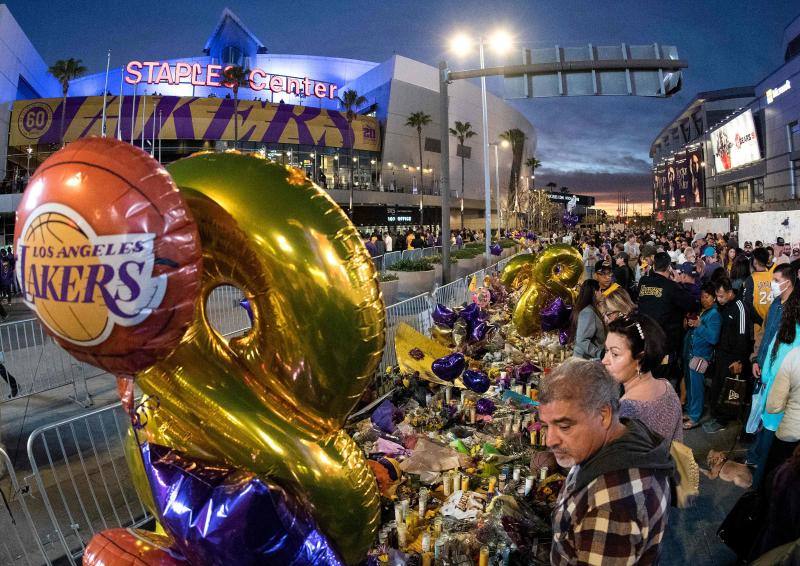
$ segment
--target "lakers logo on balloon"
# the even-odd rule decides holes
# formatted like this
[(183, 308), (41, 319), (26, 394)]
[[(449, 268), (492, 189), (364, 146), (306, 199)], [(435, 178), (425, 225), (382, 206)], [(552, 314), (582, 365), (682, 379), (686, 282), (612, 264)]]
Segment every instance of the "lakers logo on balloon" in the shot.
[(514, 258), (506, 267), (501, 276), (503, 283), (516, 289), (524, 289), (514, 309), (512, 320), (519, 334), (523, 336), (530, 336), (541, 330), (541, 313), (552, 301), (559, 299), (568, 305), (573, 305), (577, 292), (576, 288), (583, 271), (582, 256), (574, 247), (563, 244), (548, 246), (538, 255), (527, 254)]
[(119, 234), (97, 237), (92, 227), (82, 216), (68, 206), (50, 203), (39, 207), (31, 213), (22, 229), (16, 248), (18, 261), (16, 265), (17, 277), (22, 284), (23, 300), (58, 337), (80, 346), (94, 346), (107, 340), (116, 324), (128, 327), (138, 325), (160, 305), (166, 289), (166, 275), (152, 277), (154, 265), (153, 244), (154, 234)]

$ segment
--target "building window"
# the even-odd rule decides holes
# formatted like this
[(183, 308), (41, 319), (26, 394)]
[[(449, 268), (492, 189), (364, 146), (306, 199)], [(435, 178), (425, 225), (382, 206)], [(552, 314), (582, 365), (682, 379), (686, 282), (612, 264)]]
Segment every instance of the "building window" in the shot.
[(715, 207), (719, 208), (723, 206), (723, 193), (724, 189), (722, 188), (718, 188), (714, 190), (715, 202)]
[(753, 180), (753, 202), (762, 202), (764, 199), (764, 178), (760, 177)]
[(800, 150), (800, 123), (796, 121), (789, 124), (790, 136), (790, 146), (789, 151), (791, 152)]
[(725, 190), (725, 207), (732, 207), (736, 205), (736, 185), (730, 184), (732, 185), (726, 185)]
[(738, 203), (741, 205), (749, 205), (751, 202), (751, 186), (750, 181), (746, 181), (738, 183)]

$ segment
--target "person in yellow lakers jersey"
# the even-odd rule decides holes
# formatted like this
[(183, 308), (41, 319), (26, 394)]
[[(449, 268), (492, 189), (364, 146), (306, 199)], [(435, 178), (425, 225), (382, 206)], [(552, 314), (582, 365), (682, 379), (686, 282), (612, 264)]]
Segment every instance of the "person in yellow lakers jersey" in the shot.
[(756, 341), (758, 344), (760, 336), (763, 331), (763, 325), (772, 302), (771, 284), (774, 266), (768, 269), (769, 253), (765, 248), (756, 248), (753, 252), (753, 262), (754, 270), (750, 277), (746, 279), (742, 289), (742, 299), (745, 305), (752, 305), (754, 316)]

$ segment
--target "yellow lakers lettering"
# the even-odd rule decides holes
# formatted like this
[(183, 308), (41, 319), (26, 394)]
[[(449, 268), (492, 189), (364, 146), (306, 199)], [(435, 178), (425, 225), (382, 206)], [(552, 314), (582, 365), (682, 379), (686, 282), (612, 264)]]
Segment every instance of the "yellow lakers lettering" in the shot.
[(639, 297), (645, 296), (662, 297), (663, 289), (659, 287), (642, 286), (639, 291)]

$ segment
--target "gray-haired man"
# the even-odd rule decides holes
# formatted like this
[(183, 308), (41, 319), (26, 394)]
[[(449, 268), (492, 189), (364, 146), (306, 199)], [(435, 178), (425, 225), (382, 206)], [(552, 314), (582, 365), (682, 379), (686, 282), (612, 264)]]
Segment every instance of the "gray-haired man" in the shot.
[(571, 468), (557, 501), (552, 517), (554, 536), (551, 554), (551, 565), (591, 564), (654, 564), (658, 562), (661, 541), (666, 527), (670, 497), (670, 479), (674, 471), (668, 443), (650, 431), (639, 421), (619, 418), (619, 386), (599, 362), (573, 359), (563, 364), (542, 382), (539, 393), (540, 418), (547, 427), (547, 442), (560, 466)]

